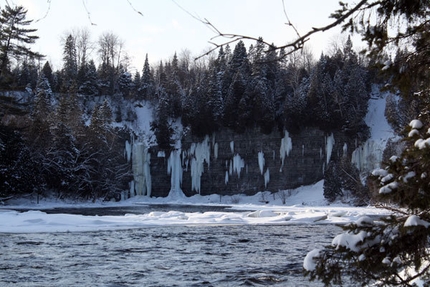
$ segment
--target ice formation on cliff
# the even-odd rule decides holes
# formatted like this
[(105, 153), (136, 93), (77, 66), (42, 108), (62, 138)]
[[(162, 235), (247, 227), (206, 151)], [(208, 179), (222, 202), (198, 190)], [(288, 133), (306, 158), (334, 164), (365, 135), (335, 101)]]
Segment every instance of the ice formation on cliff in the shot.
[(285, 156), (289, 156), (289, 155), (292, 149), (292, 140), (289, 136), (288, 130), (287, 132), (285, 129), (284, 134), (284, 138), (281, 139), (280, 154), (281, 162), (281, 166), (280, 171), (281, 173), (284, 165)]
[(335, 142), (333, 132), (331, 135), (326, 137), (326, 164), (327, 166), (330, 160), (333, 149)]
[(264, 171), (265, 161), (264, 154), (261, 150), (258, 154), (258, 162), (260, 171), (263, 176)]
[[(130, 192), (131, 196), (138, 195), (144, 195), (151, 196), (151, 186), (150, 163), (150, 155), (146, 146), (143, 142), (134, 142), (132, 146), (131, 156), (132, 160), (133, 181), (130, 185)], [(127, 159), (129, 156), (130, 152), (126, 145)]]
[(192, 185), (192, 189), (199, 193), (201, 189), (201, 176), (204, 171), (204, 165), (205, 161), (210, 166), (210, 147), (209, 138), (207, 135), (204, 140), (200, 143), (192, 143), (188, 154), (191, 158), (191, 171)]
[(171, 151), (167, 164), (167, 173), (172, 176), (171, 177), (171, 188), (170, 193), (182, 193), (182, 189), (181, 188), (183, 171), (182, 167), (181, 156), (181, 149), (178, 149), (176, 150)]

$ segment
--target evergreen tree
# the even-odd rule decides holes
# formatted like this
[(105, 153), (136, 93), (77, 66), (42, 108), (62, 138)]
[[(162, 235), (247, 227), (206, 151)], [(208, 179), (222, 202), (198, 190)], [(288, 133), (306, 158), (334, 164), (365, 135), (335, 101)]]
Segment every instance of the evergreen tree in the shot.
[(0, 12), (0, 83), (3, 85), (9, 85), (11, 81), (10, 76), (10, 66), (12, 58), (18, 59), (24, 56), (36, 59), (40, 59), (44, 56), (31, 50), (27, 45), (35, 43), (38, 38), (39, 37), (32, 34), (38, 30), (26, 27), (32, 24), (32, 20), (26, 20), (27, 10), (21, 6), (12, 7), (7, 4)]
[(75, 40), (73, 36), (69, 35), (66, 40), (64, 47), (63, 54), (63, 71), (62, 69), (64, 79), (63, 86), (64, 91), (68, 91), (72, 86), (77, 84), (77, 77), (78, 73), (77, 58)]
[(129, 72), (124, 70), (124, 71), (121, 72), (118, 79), (118, 86), (119, 90), (122, 94), (124, 98), (129, 98), (132, 87), (133, 82), (131, 74)]
[(150, 68), (149, 62), (148, 59), (148, 55), (146, 54), (144, 65), (142, 73), (140, 90), (141, 98), (137, 98), (140, 100), (149, 100), (154, 98), (154, 92), (155, 94), (154, 85), (154, 80), (152, 72)]
[(90, 62), (84, 64), (84, 65), (80, 70), (80, 71), (83, 75), (82, 80), (78, 88), (78, 92), (83, 95), (88, 96), (91, 98), (98, 95), (99, 94), (98, 85), (98, 77), (96, 68), (93, 60), (88, 61)]
[[(384, 168), (372, 172), (378, 187), (379, 194), (393, 212), (391, 216), (382, 218), (380, 222), (376, 222), (369, 218), (362, 218), (355, 223), (344, 227), (345, 233), (338, 236), (331, 245), (315, 253), (312, 259), (316, 266), (306, 271), (310, 278), (322, 280), (326, 285), (334, 284), (342, 284), (342, 275), (348, 275), (352, 281), (362, 285), (387, 286), (412, 286), (417, 278), (421, 279), (423, 287), (430, 284), (429, 242), (430, 210), (430, 178), (428, 174), (430, 159), (428, 131), (429, 127), (430, 95), (428, 60), (430, 53), (428, 12), (430, 8), (430, 1), (412, 1), (365, 1), (360, 4), (364, 7), (355, 6), (357, 15), (353, 13), (345, 28), (362, 33), (369, 46), (368, 51), (370, 56), (378, 60), (384, 59), (386, 45), (392, 42), (399, 44), (407, 43), (410, 49), (399, 66), (386, 63), (383, 70), (390, 74), (389, 83), (393, 89), (397, 89), (404, 98), (414, 96), (417, 100), (420, 112), (418, 120), (413, 120), (405, 130), (404, 139), (406, 147), (400, 156), (392, 156)], [(347, 13), (355, 11), (342, 2), (342, 7), (332, 15), (338, 19)], [(377, 17), (374, 27), (366, 21), (354, 21), (354, 19), (364, 19), (370, 15)], [(400, 25), (404, 28), (393, 33), (389, 33), (390, 23), (395, 23), (396, 27)], [(347, 237), (360, 240), (341, 240)]]
[(52, 82), (53, 84), (53, 72), (51, 67), (48, 61), (46, 61), (41, 71), (41, 72), (51, 86)]
[(327, 201), (331, 203), (332, 202), (343, 195), (342, 188), (342, 186), (340, 176), (338, 172), (339, 170), (335, 161), (330, 161), (327, 167), (327, 169), (324, 173), (324, 187), (323, 185), (324, 193), (324, 197)]

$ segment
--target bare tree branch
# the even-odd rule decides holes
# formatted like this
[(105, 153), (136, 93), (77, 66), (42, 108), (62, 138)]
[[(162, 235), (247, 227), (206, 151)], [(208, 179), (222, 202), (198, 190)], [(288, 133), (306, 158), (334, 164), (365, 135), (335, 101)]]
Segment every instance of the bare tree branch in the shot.
[(141, 12), (136, 9), (135, 8), (131, 2), (129, 1), (131, 0), (127, 0), (127, 1), (130, 6), (135, 12), (139, 14), (143, 17), (144, 16), (142, 12)]
[[(287, 14), (285, 13), (288, 21), (287, 25), (291, 26), (295, 31), (298, 37), (297, 39), (284, 45), (274, 47), (273, 44), (266, 42), (260, 38), (244, 35), (236, 34), (224, 33), (217, 29), (210, 21), (206, 19), (202, 20), (197, 19), (202, 23), (210, 27), (217, 35), (210, 40), (217, 38), (225, 38), (230, 40), (220, 44), (215, 43), (211, 41), (210, 43), (216, 46), (207, 52), (200, 56), (196, 58), (196, 60), (209, 54), (221, 47), (225, 46), (232, 43), (237, 42), (241, 40), (248, 40), (261, 41), (265, 44), (271, 49), (291, 49), (282, 56), (284, 57), (294, 52), (302, 49), (305, 43), (309, 40), (311, 35), (319, 32), (323, 32), (331, 29), (339, 25), (350, 17), (355, 13), (361, 9), (369, 0), (362, 0), (352, 8), (348, 10), (343, 10), (337, 11), (338, 13), (335, 18), (336, 20), (326, 26), (317, 28), (313, 28), (301, 37), (296, 29), (289, 20)], [(344, 11), (348, 11), (343, 14)], [(373, 4), (369, 4), (369, 6)]]
[(82, 0), (82, 2), (86, 12), (87, 12), (87, 16), (91, 25), (95, 26), (98, 24), (93, 23), (91, 19), (91, 14), (88, 9), (86, 5), (85, 0)]
[(35, 20), (35, 24), (36, 23), (46, 18), (50, 11), (51, 7), (51, 0), (47, 0), (48, 6), (48, 7), (44, 16), (39, 19)]

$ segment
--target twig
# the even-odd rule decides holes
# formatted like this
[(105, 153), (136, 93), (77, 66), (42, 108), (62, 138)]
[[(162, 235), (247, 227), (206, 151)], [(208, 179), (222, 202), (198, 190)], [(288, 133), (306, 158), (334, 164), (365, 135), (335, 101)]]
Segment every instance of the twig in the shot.
[(87, 16), (91, 25), (96, 26), (98, 25), (94, 23), (93, 23), (91, 19), (91, 14), (88, 9), (86, 5), (85, 0), (82, 0), (83, 5), (87, 13)]
[(44, 16), (41, 18), (35, 21), (35, 23), (36, 23), (46, 18), (50, 11), (51, 7), (51, 0), (47, 0), (48, 6), (48, 7)]
[(142, 12), (141, 12), (136, 9), (135, 8), (130, 1), (131, 0), (127, 0), (127, 1), (130, 6), (135, 12), (139, 14), (143, 17), (144, 16)]
[[(336, 18), (336, 20), (329, 24), (323, 27), (317, 28), (313, 27), (312, 29), (302, 36), (298, 36), (300, 35), (293, 25), (290, 23), (291, 25), (298, 35), (297, 39), (284, 45), (275, 47), (273, 45), (263, 41), (262, 42), (267, 45), (277, 50), (281, 49), (292, 48), (281, 57), (289, 55), (296, 51), (301, 50), (306, 42), (310, 39), (310, 36), (316, 33), (320, 32), (324, 32), (333, 28), (339, 25), (356, 12), (360, 10), (367, 2), (369, 0), (362, 0), (346, 13)], [(238, 41), (243, 40), (257, 40), (261, 41), (261, 38), (237, 34), (224, 33), (219, 30), (209, 21), (206, 18), (204, 21), (200, 20), (203, 24), (207, 25), (214, 31), (219, 34), (211, 39), (212, 40), (219, 37), (232, 39), (232, 40), (219, 44), (211, 42), (215, 47), (202, 55), (196, 58), (196, 60), (207, 55), (211, 53), (219, 48)]]

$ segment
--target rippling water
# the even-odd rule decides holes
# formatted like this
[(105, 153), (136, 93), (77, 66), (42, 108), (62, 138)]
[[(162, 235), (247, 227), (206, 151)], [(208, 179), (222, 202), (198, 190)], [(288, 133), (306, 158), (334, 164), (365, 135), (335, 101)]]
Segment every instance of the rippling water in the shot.
[(155, 227), (118, 231), (105, 231), (78, 233), (0, 234), (0, 286), (104, 286), (109, 287), (142, 286), (324, 286), (317, 282), (309, 282), (302, 275), (302, 266), (304, 255), (313, 248), (328, 244), (335, 234), (339, 233), (339, 228), (331, 225), (291, 226), (238, 226), (171, 226)]

